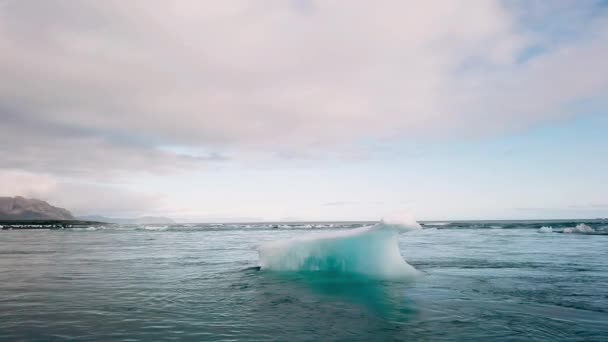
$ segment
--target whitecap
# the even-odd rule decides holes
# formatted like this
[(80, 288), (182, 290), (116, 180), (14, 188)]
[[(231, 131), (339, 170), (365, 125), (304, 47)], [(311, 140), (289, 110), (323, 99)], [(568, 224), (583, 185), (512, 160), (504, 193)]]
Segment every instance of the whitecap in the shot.
[(143, 228), (144, 230), (155, 231), (163, 231), (168, 229), (170, 227), (165, 225), (166, 226), (144, 226)]
[(563, 233), (583, 234), (585, 234), (595, 233), (595, 230), (589, 226), (583, 223), (579, 223), (576, 227), (572, 228), (567, 228), (563, 229)]

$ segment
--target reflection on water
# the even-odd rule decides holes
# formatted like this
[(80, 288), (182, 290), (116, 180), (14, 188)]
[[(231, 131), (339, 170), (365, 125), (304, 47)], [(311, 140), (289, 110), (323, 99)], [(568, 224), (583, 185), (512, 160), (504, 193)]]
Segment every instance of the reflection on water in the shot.
[(321, 301), (332, 303), (342, 303), (356, 306), (371, 313), (385, 318), (405, 320), (412, 318), (416, 315), (416, 309), (413, 301), (407, 298), (407, 289), (412, 286), (412, 281), (383, 281), (356, 275), (347, 275), (328, 272), (279, 272), (259, 271), (259, 276), (265, 278), (263, 283), (266, 293), (277, 295), (271, 302), (275, 302), (295, 297), (308, 302)]
[[(349, 340), (369, 340), (372, 335), (378, 340), (391, 340), (400, 339), (411, 334), (408, 330), (408, 322), (416, 319), (419, 314), (414, 301), (407, 297), (407, 291), (414, 283), (404, 282), (380, 281), (363, 277), (317, 272), (278, 272), (247, 270), (240, 277), (239, 288), (252, 290), (246, 298), (255, 315), (255, 320), (260, 324), (278, 329), (272, 337), (277, 338), (281, 336), (294, 340), (328, 339), (328, 336), (340, 336)], [(417, 337), (425, 336), (425, 332), (418, 332)]]

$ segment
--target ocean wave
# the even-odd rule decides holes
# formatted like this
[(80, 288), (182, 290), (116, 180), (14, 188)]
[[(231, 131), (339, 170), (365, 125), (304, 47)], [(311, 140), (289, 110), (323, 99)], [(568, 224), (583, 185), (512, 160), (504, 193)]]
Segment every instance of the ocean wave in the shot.
[(599, 234), (608, 233), (608, 221), (598, 219), (596, 220), (582, 220), (578, 221), (562, 220), (549, 220), (527, 221), (520, 220), (514, 221), (465, 221), (441, 222), (441, 225), (424, 223), (422, 225), (426, 228), (434, 227), (441, 230), (450, 229), (534, 229), (538, 231), (544, 227), (551, 227), (553, 232), (563, 232), (578, 233)]
[[(79, 226), (70, 228), (48, 228), (52, 230), (81, 231), (96, 231), (100, 230), (115, 231), (157, 231), (180, 232), (203, 231), (266, 231), (271, 230), (334, 231), (364, 227), (373, 225), (378, 222), (295, 222), (273, 223), (269, 222), (257, 223), (186, 223), (163, 225), (112, 224), (106, 225)], [(554, 233), (601, 235), (608, 235), (608, 220), (539, 220), (537, 221), (436, 221), (420, 224), (425, 229), (447, 230), (472, 229), (476, 230), (493, 229), (533, 229), (542, 233), (548, 233), (543, 227), (550, 227)], [(4, 225), (3, 229), (8, 230), (12, 228), (19, 230), (24, 228), (18, 225), (10, 226)], [(40, 226), (30, 230), (40, 230), (47, 227)]]
[(170, 226), (166, 225), (162, 225), (164, 226), (144, 226), (138, 229), (144, 230), (151, 231), (164, 231), (170, 229)]
[(66, 230), (73, 231), (94, 231), (103, 230), (107, 228), (104, 226), (90, 226), (88, 227), (80, 227), (66, 228)]
[(572, 228), (566, 228), (562, 230), (562, 233), (569, 234), (592, 234), (597, 232), (594, 229), (587, 225), (583, 223), (576, 225), (576, 227)]

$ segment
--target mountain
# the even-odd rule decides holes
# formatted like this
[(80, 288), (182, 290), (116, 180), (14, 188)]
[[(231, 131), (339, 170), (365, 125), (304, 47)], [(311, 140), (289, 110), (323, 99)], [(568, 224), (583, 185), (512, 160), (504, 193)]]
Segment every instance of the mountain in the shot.
[(0, 197), (0, 220), (75, 220), (74, 216), (69, 211), (65, 209), (53, 206), (44, 201), (36, 199), (29, 199), (19, 196), (15, 197)]
[(87, 221), (95, 221), (111, 223), (124, 224), (172, 224), (176, 222), (170, 218), (164, 217), (159, 217), (147, 216), (136, 218), (114, 218), (97, 215), (88, 215), (86, 216), (79, 216), (77, 219)]

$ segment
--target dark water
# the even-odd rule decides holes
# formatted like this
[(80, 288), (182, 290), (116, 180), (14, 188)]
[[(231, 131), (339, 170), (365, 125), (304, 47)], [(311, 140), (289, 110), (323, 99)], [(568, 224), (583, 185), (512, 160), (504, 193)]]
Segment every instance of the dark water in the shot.
[[(608, 224), (599, 222), (587, 223), (595, 232), (586, 234), (563, 234), (558, 232), (579, 223), (520, 223), (491, 222), (426, 225), (424, 230), (400, 235), (400, 249), (406, 260), (425, 274), (419, 279), (404, 282), (378, 281), (352, 276), (311, 273), (278, 274), (256, 269), (257, 254), (252, 248), (260, 242), (334, 229), (344, 229), (350, 226), (279, 226), (265, 225), (142, 227), (124, 227), (90, 230), (59, 230), (0, 231), (0, 341), (106, 341), (110, 340), (133, 341), (181, 340), (204, 341), (394, 341), (458, 341), (481, 340), (519, 341), (608, 341), (608, 236), (602, 234)], [(553, 225), (553, 233), (538, 233), (537, 228)]]

